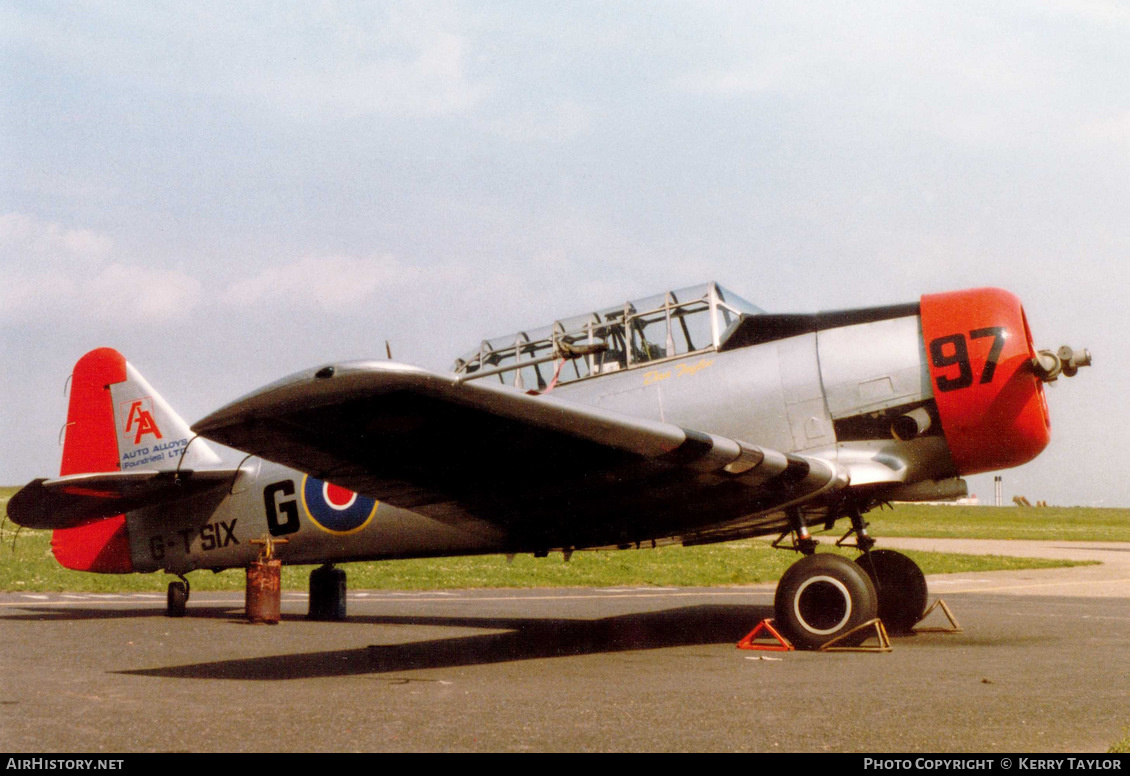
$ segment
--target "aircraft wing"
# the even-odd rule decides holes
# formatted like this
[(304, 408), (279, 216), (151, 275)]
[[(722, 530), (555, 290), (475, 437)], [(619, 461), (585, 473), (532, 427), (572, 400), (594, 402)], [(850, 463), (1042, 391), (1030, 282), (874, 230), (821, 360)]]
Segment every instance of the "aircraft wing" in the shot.
[(147, 506), (195, 496), (203, 492), (231, 486), (238, 473), (237, 469), (184, 470), (177, 471), (140, 470), (79, 474), (52, 479), (36, 479), (20, 490), (9, 500), (7, 511), (13, 522), (26, 527), (38, 529), (54, 529), (69, 528)]
[(802, 503), (847, 484), (847, 476), (830, 462), (781, 452), (661, 422), (632, 417), (546, 395), (530, 395), (514, 389), (393, 363), (373, 361), (342, 364), (294, 375), (222, 408), (192, 427), (200, 435), (394, 505), (470, 529), (480, 520), (504, 530), (515, 548), (585, 547), (624, 544), (669, 537), (692, 537), (728, 521), (776, 512), (789, 505)]

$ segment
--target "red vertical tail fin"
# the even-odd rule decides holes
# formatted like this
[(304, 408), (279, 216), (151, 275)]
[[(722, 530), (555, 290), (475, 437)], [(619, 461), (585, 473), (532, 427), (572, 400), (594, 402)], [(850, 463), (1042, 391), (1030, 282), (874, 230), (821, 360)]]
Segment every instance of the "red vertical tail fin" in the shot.
[(111, 348), (101, 348), (88, 353), (77, 362), (72, 373), (68, 414), (60, 475), (121, 470), (120, 463), (111, 386), (127, 380), (127, 362), (121, 354)]
[[(127, 377), (127, 362), (119, 352), (109, 348), (101, 348), (88, 353), (77, 362), (72, 373), (68, 412), (60, 475), (121, 470), (111, 386), (125, 381)], [(133, 570), (125, 518), (123, 514), (74, 528), (56, 529), (52, 537), (52, 549), (59, 563), (70, 569), (108, 573), (127, 573)]]

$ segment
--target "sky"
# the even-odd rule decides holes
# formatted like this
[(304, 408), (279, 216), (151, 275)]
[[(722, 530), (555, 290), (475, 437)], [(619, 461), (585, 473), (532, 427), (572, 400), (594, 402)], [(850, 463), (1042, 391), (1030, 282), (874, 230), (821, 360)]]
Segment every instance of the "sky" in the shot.
[[(0, 484), (16, 484), (58, 472), (67, 376), (78, 357), (95, 346), (117, 347), (189, 422), (279, 377), (333, 360), (384, 357), (386, 339), (396, 360), (442, 370), (482, 339), (712, 278), (770, 312), (801, 312), (911, 302), (928, 293), (984, 286), (1005, 287), (1022, 298), (1038, 348), (1088, 347), (1095, 365), (1049, 390), (1054, 441), (1037, 461), (1004, 473), (1004, 493), (1063, 505), (1130, 506), (1130, 483), (1118, 464), (1130, 411), (1123, 397), (1130, 345), (1122, 335), (1130, 248), (1130, 7), (1112, 0), (901, 2), (446, 2), (131, 2), (0, 0)], [(991, 475), (969, 480), (982, 502), (992, 498)]]

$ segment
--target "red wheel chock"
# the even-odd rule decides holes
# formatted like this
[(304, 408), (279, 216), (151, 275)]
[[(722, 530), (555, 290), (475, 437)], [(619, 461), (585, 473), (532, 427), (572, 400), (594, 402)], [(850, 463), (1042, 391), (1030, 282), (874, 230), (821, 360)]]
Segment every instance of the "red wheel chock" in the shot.
[[(782, 635), (775, 629), (772, 619), (764, 619), (748, 634), (739, 641), (736, 646), (739, 649), (767, 651), (794, 651), (795, 647)], [(762, 635), (758, 641), (758, 635), (764, 630), (768, 635)]]

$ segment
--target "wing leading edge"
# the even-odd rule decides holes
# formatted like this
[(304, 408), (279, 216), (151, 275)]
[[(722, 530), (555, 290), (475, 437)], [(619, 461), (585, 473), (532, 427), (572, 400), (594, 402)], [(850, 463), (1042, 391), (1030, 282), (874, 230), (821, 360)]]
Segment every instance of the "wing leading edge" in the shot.
[(707, 536), (712, 527), (778, 511), (847, 485), (847, 476), (833, 464), (651, 420), (636, 418), (544, 395), (533, 396), (506, 387), (474, 382), (390, 362), (352, 362), (294, 375), (234, 402), (194, 425), (193, 430), (206, 437), (406, 509), (470, 529), (479, 520), (504, 529), (514, 549), (603, 546), (675, 537)]

